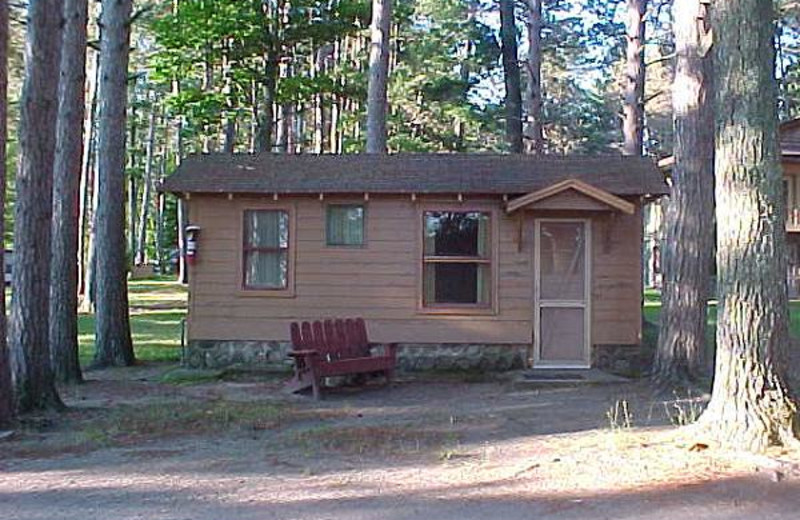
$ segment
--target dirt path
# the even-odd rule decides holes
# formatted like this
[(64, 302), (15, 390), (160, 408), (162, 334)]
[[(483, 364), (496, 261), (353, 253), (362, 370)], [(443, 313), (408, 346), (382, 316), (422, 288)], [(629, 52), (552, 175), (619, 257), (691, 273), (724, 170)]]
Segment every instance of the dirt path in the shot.
[(337, 392), (319, 404), (302, 397), (287, 398), (277, 393), (277, 379), (261, 378), (181, 386), (160, 383), (163, 366), (130, 371), (94, 373), (89, 384), (66, 393), (73, 410), (64, 417), (37, 419), (17, 439), (0, 444), (0, 518), (5, 519), (260, 519), (527, 519), (679, 518), (690, 514), (693, 520), (744, 518), (797, 518), (800, 505), (800, 479), (791, 474), (766, 471), (757, 464), (711, 449), (690, 451), (695, 441), (669, 425), (668, 416), (689, 416), (697, 411), (695, 405), (658, 402), (644, 384), (523, 391), (501, 382), (473, 383), (406, 382), (391, 389)]

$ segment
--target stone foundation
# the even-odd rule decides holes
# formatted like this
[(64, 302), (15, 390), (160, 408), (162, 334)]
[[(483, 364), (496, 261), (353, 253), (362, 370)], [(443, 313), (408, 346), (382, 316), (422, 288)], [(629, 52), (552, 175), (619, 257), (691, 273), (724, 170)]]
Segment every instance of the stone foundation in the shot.
[[(434, 370), (449, 371), (504, 371), (524, 368), (530, 345), (517, 344), (419, 344), (398, 344), (398, 368), (403, 371), (430, 371)], [(185, 349), (183, 365), (193, 368), (217, 369), (236, 365), (251, 367), (291, 367), (291, 362), (288, 353), (292, 347), (289, 341), (238, 341), (216, 340), (191, 340)]]
[[(424, 371), (506, 371), (524, 368), (531, 346), (526, 344), (400, 343), (398, 347), (398, 368), (405, 372)], [(238, 341), (216, 340), (191, 340), (184, 352), (184, 365), (193, 368), (217, 369), (231, 366), (289, 368), (292, 363), (287, 353), (292, 349), (289, 341)], [(620, 375), (637, 376), (647, 371), (652, 363), (652, 353), (638, 345), (593, 345), (591, 363), (592, 367)]]
[(528, 355), (529, 345), (519, 344), (400, 344), (398, 348), (398, 363), (400, 370), (407, 371), (505, 371), (524, 368), (526, 359)]
[(602, 344), (593, 346), (592, 353), (591, 366), (604, 371), (625, 376), (633, 376), (638, 377), (644, 375), (650, 368), (652, 364), (652, 352), (648, 352), (639, 345)]
[(259, 367), (291, 367), (291, 361), (287, 353), (291, 350), (291, 343), (287, 341), (238, 341), (216, 340), (191, 340), (185, 348), (183, 358), (183, 364), (191, 368), (216, 369), (234, 366)]

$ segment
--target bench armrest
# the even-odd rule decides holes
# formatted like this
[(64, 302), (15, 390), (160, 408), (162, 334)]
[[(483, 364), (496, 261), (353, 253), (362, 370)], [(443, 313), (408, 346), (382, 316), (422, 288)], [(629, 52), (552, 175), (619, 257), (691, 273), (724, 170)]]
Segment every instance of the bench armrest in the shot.
[(319, 355), (319, 352), (315, 350), (293, 350), (289, 352), (288, 351), (288, 355), (294, 357), (300, 357), (315, 356)]

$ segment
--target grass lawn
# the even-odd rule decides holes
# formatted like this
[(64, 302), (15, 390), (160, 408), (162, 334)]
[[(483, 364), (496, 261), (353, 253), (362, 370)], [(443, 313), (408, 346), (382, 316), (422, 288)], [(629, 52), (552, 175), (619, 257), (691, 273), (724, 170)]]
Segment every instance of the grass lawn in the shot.
[[(181, 323), (186, 314), (186, 288), (172, 279), (165, 277), (138, 281), (130, 281), (129, 286), (129, 297), (131, 312), (131, 325), (135, 351), (137, 359), (141, 361), (178, 361), (180, 357)], [(80, 361), (84, 365), (90, 363), (94, 352), (94, 315), (80, 314), (79, 322)]]
[[(659, 324), (661, 305), (660, 291), (649, 289), (644, 292), (644, 307), (643, 312), (646, 320), (655, 325)], [(793, 337), (800, 338), (800, 300), (790, 301), (789, 307), (790, 319), (790, 332)], [(709, 339), (713, 339), (716, 322), (717, 304), (716, 300), (709, 301), (708, 326), (709, 326), (708, 333)]]

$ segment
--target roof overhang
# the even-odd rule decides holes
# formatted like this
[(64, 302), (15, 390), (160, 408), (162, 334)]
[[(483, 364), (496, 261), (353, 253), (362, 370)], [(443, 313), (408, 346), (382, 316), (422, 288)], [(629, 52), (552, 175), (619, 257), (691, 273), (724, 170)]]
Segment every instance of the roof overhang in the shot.
[(610, 210), (619, 211), (626, 214), (632, 214), (636, 211), (634, 204), (608, 192), (577, 179), (567, 179), (537, 191), (529, 193), (509, 201), (506, 205), (506, 212), (511, 213), (526, 208), (535, 209), (537, 203), (571, 190), (600, 204)]

